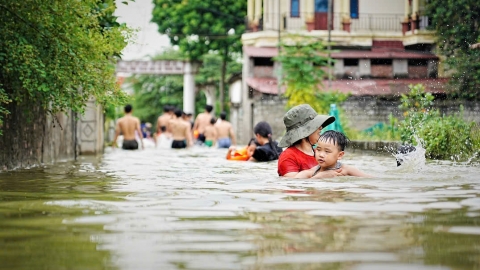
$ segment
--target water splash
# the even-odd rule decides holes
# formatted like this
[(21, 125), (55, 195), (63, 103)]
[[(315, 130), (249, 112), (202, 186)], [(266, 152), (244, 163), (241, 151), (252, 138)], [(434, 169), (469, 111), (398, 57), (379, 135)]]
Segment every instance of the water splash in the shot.
[(407, 147), (407, 150), (402, 151), (396, 150), (393, 154), (397, 161), (397, 164), (399, 164), (399, 170), (403, 172), (419, 172), (424, 169), (425, 169), (426, 165), (426, 156), (425, 158), (426, 149), (423, 147), (421, 139), (415, 136), (416, 140), (419, 143), (415, 146), (410, 148)]

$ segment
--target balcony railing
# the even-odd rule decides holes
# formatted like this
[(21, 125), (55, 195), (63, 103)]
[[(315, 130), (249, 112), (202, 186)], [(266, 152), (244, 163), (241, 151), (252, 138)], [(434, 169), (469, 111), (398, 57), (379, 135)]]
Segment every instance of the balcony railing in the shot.
[[(323, 13), (299, 13), (297, 17), (292, 17), (291, 14), (287, 14), (269, 13), (264, 13), (258, 24), (249, 23), (247, 28), (251, 31), (274, 30), (285, 30), (289, 31), (310, 30), (327, 30), (327, 14)], [(404, 22), (404, 14), (359, 14), (359, 18), (354, 18), (350, 19), (350, 24), (345, 23), (349, 21), (344, 18), (349, 18), (349, 14), (332, 13), (332, 30), (361, 31), (387, 31), (402, 32), (402, 22)], [(428, 25), (428, 17), (424, 16), (420, 16), (419, 22), (415, 24), (418, 29), (425, 29)], [(306, 24), (308, 20), (312, 23), (310, 25)], [(407, 31), (411, 28), (409, 23)]]

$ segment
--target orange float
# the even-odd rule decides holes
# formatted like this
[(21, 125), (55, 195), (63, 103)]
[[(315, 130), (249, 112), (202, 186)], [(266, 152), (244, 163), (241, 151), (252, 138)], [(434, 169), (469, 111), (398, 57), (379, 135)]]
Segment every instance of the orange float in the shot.
[(247, 147), (240, 149), (229, 152), (227, 156), (227, 160), (247, 161), (250, 157), (247, 152)]

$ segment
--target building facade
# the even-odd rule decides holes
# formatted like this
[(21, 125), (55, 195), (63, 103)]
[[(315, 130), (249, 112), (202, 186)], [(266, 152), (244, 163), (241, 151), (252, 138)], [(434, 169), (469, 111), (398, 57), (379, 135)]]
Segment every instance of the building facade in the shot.
[(424, 14), (425, 0), (331, 0), (332, 4), (330, 16), (328, 10), (328, 0), (248, 0), (247, 33), (242, 35), (243, 51), (242, 95), (240, 101), (235, 102), (232, 110), (233, 114), (242, 116), (236, 120), (240, 141), (248, 140), (249, 135), (242, 137), (242, 133), (252, 134), (255, 116), (255, 103), (259, 100), (278, 100), (284, 89), (277, 84), (282, 67), (272, 59), (278, 55), (279, 44), (297, 41), (303, 36), (312, 37), (331, 42), (333, 51), (330, 56), (335, 60), (329, 72), (334, 80), (329, 83), (324, 83), (324, 90), (336, 90), (357, 96), (370, 95), (396, 95), (408, 91), (408, 83), (424, 83), (429, 91), (442, 91), (445, 80), (439, 72), (439, 59), (433, 52), (435, 45), (434, 32), (427, 30), (428, 18)]

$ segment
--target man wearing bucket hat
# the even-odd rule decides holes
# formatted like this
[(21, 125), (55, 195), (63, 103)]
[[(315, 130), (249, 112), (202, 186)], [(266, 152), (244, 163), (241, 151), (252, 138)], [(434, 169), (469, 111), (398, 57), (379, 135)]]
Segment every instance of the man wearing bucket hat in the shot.
[[(291, 178), (311, 178), (312, 174), (310, 169), (318, 165), (314, 155), (313, 147), (318, 141), (322, 129), (335, 121), (335, 117), (327, 115), (318, 115), (314, 109), (309, 104), (303, 104), (291, 108), (284, 116), (283, 120), (286, 127), (286, 132), (279, 144), (280, 147), (288, 147), (280, 156), (278, 163), (278, 175)], [(326, 171), (322, 174), (315, 175), (315, 178), (340, 176), (341, 169), (338, 170)]]

